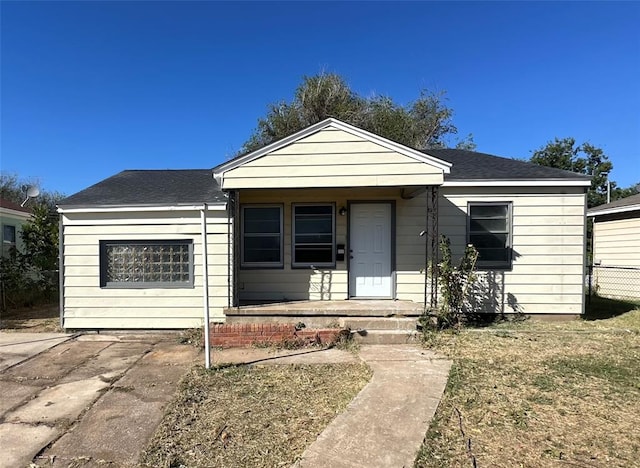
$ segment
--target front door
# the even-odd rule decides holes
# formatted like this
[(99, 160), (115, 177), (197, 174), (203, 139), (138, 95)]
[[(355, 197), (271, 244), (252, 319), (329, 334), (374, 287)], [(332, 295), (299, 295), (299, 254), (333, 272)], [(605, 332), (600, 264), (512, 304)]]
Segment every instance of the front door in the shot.
[(353, 203), (350, 208), (350, 217), (349, 252), (350, 256), (349, 265), (350, 297), (359, 298), (393, 298), (392, 288), (391, 241), (392, 208), (391, 203), (384, 203)]

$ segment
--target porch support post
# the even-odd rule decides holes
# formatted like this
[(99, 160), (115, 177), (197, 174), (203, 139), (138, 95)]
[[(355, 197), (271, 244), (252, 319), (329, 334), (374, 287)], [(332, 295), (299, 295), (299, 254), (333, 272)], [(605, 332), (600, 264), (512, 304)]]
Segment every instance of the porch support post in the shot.
[[(438, 269), (437, 265), (438, 259), (438, 242), (439, 238), (438, 217), (438, 197), (439, 193), (438, 186), (430, 186), (427, 193), (427, 230), (428, 234), (427, 259), (427, 263), (430, 294), (429, 306), (431, 310), (436, 309), (438, 302)], [(425, 298), (425, 308), (426, 306), (426, 296)]]
[(232, 230), (233, 230), (232, 263), (232, 279), (233, 283), (232, 290), (232, 307), (239, 307), (239, 296), (238, 291), (239, 275), (239, 271), (241, 259), (240, 248), (240, 217), (239, 192), (236, 190), (230, 192), (230, 196), (232, 197), (233, 223)]

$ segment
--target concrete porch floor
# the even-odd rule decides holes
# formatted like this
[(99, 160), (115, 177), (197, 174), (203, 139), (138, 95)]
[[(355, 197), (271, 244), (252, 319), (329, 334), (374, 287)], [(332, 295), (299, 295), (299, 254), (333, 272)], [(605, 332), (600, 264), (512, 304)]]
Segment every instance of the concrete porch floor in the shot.
[[(398, 329), (398, 323), (387, 323), (394, 320), (409, 320), (413, 323), (399, 328), (415, 329), (415, 324), (423, 309), (423, 305), (412, 301), (392, 300), (341, 300), (339, 301), (301, 301), (252, 305), (246, 305), (225, 309), (226, 320), (227, 324), (250, 323), (304, 323), (306, 327), (313, 328), (332, 327), (368, 328), (372, 327), (372, 321), (378, 321), (373, 328), (384, 329)], [(367, 325), (354, 322), (366, 320)]]
[(315, 301), (299, 301), (276, 303), (269, 303), (253, 305), (242, 305), (238, 307), (225, 308), (226, 316), (292, 316), (297, 317), (318, 316), (351, 317), (359, 316), (366, 317), (386, 317), (401, 316), (410, 317), (419, 316), (423, 310), (423, 304), (411, 301), (397, 300), (361, 300)]

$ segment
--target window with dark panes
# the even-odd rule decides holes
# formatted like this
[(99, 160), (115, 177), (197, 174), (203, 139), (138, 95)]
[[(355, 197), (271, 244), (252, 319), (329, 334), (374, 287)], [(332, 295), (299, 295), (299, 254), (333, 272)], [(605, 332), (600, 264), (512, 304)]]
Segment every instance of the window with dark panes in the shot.
[(279, 267), (283, 265), (282, 244), (282, 206), (242, 206), (242, 266), (249, 267)]
[(142, 288), (176, 288), (193, 286), (193, 245), (191, 240), (133, 241), (100, 241), (101, 287)]
[(315, 205), (293, 204), (293, 257), (292, 262), (294, 266), (333, 266), (335, 262), (334, 252), (335, 248), (334, 240), (335, 210), (334, 205), (330, 204)]
[(469, 219), (468, 242), (476, 248), (479, 254), (477, 263), (480, 268), (486, 267), (505, 268), (511, 268), (511, 203), (470, 203), (468, 207)]
[(12, 225), (3, 225), (3, 242), (7, 244), (15, 245), (16, 241), (16, 227)]

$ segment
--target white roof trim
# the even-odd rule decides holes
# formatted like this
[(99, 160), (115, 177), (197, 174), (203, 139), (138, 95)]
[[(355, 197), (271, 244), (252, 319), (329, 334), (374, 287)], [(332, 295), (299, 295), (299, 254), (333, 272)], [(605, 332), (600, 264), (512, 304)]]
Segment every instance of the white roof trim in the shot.
[(450, 173), (450, 169), (452, 164), (424, 153), (405, 146), (338, 120), (333, 118), (328, 118), (291, 135), (268, 145), (264, 147), (239, 158), (231, 160), (216, 167), (216, 175), (236, 168), (248, 162), (252, 161), (297, 141), (326, 128), (335, 128), (370, 141), (386, 148), (414, 159), (421, 162), (434, 166), (442, 170), (446, 174)]
[(32, 214), (27, 212), (15, 210), (10, 208), (4, 207), (0, 207), (0, 212), (9, 215), (13, 216), (27, 220), (32, 217)]
[(587, 213), (587, 217), (593, 217), (602, 215), (623, 213), (627, 212), (636, 211), (640, 211), (640, 204), (632, 204), (634, 205), (629, 205), (611, 208), (607, 209), (595, 210), (589, 210)]
[[(177, 211), (196, 211), (204, 209), (204, 204), (198, 205), (182, 205), (160, 206), (138, 206), (88, 207), (67, 208), (59, 207), (57, 211), (60, 213), (90, 213), (119, 212), (153, 212), (168, 211), (172, 212)], [(216, 204), (211, 204), (207, 203), (206, 205), (208, 211), (222, 211), (226, 210), (226, 203)]]
[(444, 181), (443, 187), (495, 187), (518, 186), (523, 187), (538, 186), (542, 187), (555, 186), (590, 186), (591, 182), (587, 180), (557, 179), (556, 180), (548, 179), (536, 179), (514, 180), (484, 180), (454, 181)]

